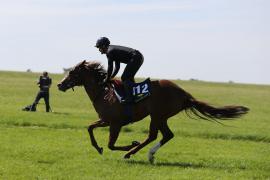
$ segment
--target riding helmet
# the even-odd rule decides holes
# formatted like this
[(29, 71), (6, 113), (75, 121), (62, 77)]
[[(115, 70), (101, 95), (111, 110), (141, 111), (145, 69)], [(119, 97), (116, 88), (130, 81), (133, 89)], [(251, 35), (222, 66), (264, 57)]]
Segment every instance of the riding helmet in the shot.
[(97, 48), (105, 46), (106, 47), (110, 45), (110, 40), (106, 37), (100, 37), (97, 41), (95, 47), (97, 47)]

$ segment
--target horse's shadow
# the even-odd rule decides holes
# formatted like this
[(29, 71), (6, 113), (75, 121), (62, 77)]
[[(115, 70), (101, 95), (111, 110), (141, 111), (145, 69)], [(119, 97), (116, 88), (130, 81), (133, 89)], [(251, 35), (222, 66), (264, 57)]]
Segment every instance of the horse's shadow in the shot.
[(53, 111), (52, 114), (59, 115), (70, 115), (72, 113), (62, 112), (57, 112)]
[(201, 168), (205, 168), (208, 166), (199, 163), (199, 164), (183, 162), (157, 162), (152, 164), (148, 161), (144, 161), (140, 160), (139, 161), (135, 160), (129, 160), (125, 162), (132, 165), (138, 165), (138, 164), (142, 165), (157, 166), (163, 166), (172, 167), (189, 168), (195, 168), (193, 169)]
[(234, 168), (244, 170), (248, 167), (245, 166), (239, 166), (235, 167), (227, 166), (227, 167), (223, 165), (212, 164), (212, 165), (202, 163), (198, 163), (182, 162), (157, 162), (152, 164), (148, 161), (144, 161), (140, 160), (139, 161), (133, 160), (124, 161), (131, 165), (139, 165), (152, 166), (156, 166), (163, 167), (161, 166), (170, 167), (188, 168), (198, 169), (203, 168), (220, 169), (229, 169)]
[(207, 167), (202, 164), (187, 163), (185, 162), (158, 162), (154, 165), (159, 166), (163, 166), (174, 167), (189, 168), (195, 168), (193, 169), (197, 168), (195, 169), (199, 168), (203, 168)]

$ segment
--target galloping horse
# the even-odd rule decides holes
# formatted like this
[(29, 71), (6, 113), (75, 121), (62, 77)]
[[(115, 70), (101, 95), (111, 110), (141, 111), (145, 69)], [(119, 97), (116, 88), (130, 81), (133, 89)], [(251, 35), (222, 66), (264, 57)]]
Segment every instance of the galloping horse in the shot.
[(103, 152), (103, 148), (99, 147), (94, 137), (93, 130), (98, 127), (104, 127), (109, 126), (110, 135), (108, 145), (109, 149), (113, 150), (128, 151), (123, 158), (130, 158), (130, 156), (136, 153), (148, 144), (156, 139), (159, 131), (162, 133), (162, 137), (161, 141), (151, 148), (148, 154), (149, 161), (153, 162), (156, 151), (162, 146), (174, 137), (174, 135), (168, 126), (167, 121), (168, 119), (183, 110), (191, 110), (191, 112), (200, 118), (206, 120), (223, 120), (237, 118), (248, 112), (248, 108), (241, 106), (233, 106), (215, 107), (211, 106), (206, 103), (197, 100), (191, 95), (169, 80), (165, 80), (151, 81), (151, 96), (131, 106), (132, 116), (131, 122), (136, 122), (141, 120), (150, 115), (151, 119), (148, 137), (142, 142), (133, 141), (130, 145), (124, 146), (116, 146), (115, 144), (122, 126), (126, 125), (125, 120), (129, 117), (126, 112), (126, 106), (117, 101), (115, 95), (112, 90), (112, 84), (114, 80), (109, 81), (105, 86), (101, 83), (106, 76), (106, 72), (101, 64), (97, 62), (90, 62), (82, 61), (74, 67), (58, 86), (59, 90), (65, 91), (76, 86), (84, 86), (85, 89), (100, 119), (89, 126), (88, 130), (92, 144), (101, 155)]

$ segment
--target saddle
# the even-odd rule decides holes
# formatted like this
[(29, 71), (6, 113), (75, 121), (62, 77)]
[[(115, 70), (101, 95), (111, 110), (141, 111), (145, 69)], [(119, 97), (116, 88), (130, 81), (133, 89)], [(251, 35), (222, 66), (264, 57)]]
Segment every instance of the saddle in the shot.
[[(142, 82), (138, 83), (133, 83), (131, 84), (134, 103), (137, 103), (145, 99), (151, 95), (151, 83), (150, 78), (148, 78)], [(112, 82), (113, 90), (114, 88), (114, 93), (116, 96), (119, 102), (122, 103), (122, 100), (125, 99), (125, 91), (122, 82), (119, 80), (115, 80)]]

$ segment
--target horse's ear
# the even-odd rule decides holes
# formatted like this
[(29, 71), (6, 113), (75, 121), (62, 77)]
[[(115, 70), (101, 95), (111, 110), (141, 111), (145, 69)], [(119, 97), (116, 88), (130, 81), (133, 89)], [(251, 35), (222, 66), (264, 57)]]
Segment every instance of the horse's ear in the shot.
[(86, 60), (83, 60), (81, 63), (81, 65), (84, 65), (86, 62)]
[(77, 65), (78, 66), (80, 67), (86, 64), (86, 60), (84, 60)]

